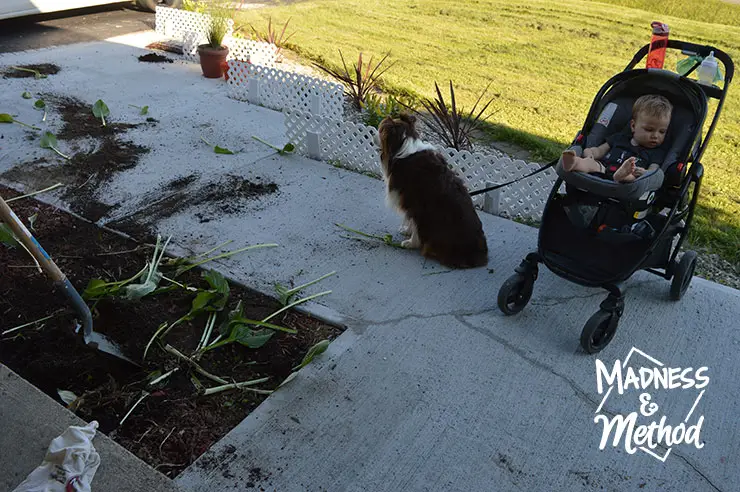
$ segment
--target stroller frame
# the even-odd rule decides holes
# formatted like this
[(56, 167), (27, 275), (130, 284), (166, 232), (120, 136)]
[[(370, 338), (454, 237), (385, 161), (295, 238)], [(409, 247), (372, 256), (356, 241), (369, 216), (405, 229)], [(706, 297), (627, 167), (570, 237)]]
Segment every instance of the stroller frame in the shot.
[[(678, 254), (690, 228), (701, 187), (704, 171), (701, 160), (717, 124), (734, 71), (734, 64), (729, 56), (718, 48), (670, 39), (666, 48), (680, 50), (685, 54), (706, 57), (713, 51), (715, 57), (725, 66), (724, 88), (699, 84), (687, 77), (699, 66), (698, 62), (683, 76), (670, 73), (683, 85), (702, 92), (704, 113), (694, 133), (688, 153), (684, 152), (670, 170), (677, 183), (667, 187), (669, 179), (664, 180), (657, 193), (658, 199), (653, 206), (661, 204), (670, 209), (655, 239), (631, 268), (605, 279), (593, 277), (574, 271), (573, 265), (552, 254), (543, 242), (546, 221), (554, 202), (570, 193), (583, 193), (569, 185), (560, 175), (553, 186), (545, 206), (538, 238), (538, 250), (528, 254), (501, 287), (498, 294), (498, 306), (505, 315), (513, 315), (523, 310), (532, 296), (534, 284), (538, 277), (538, 264), (542, 263), (555, 274), (580, 285), (605, 288), (608, 292), (607, 298), (601, 302), (599, 310), (586, 322), (580, 337), (580, 346), (589, 354), (597, 353), (607, 346), (613, 338), (625, 306), (625, 290), (623, 283), (641, 269), (671, 281), (670, 298), (677, 301), (681, 299), (689, 287), (696, 264), (697, 254), (693, 251), (686, 251), (678, 261)], [(634, 56), (625, 69), (608, 80), (595, 96), (584, 124), (571, 144), (572, 149), (582, 143), (593, 127), (605, 95), (617, 84), (638, 72), (647, 74), (667, 71), (651, 69), (634, 69), (649, 52), (650, 44), (646, 44)], [(708, 98), (716, 99), (718, 103), (705, 135), (702, 129), (707, 110), (706, 102)], [(670, 249), (666, 250), (666, 238), (670, 228)], [(566, 187), (566, 195), (561, 195), (559, 190), (564, 183)], [(693, 190), (690, 201), (686, 201), (693, 183)], [(663, 250), (656, 252), (657, 248), (662, 240)], [(664, 169), (667, 179), (669, 169)]]

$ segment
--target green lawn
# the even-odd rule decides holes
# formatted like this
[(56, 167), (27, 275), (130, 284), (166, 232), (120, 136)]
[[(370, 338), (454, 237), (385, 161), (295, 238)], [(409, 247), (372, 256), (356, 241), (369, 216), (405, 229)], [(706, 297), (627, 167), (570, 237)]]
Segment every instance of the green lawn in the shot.
[[(339, 65), (338, 47), (351, 60), (361, 51), (379, 56), (390, 50), (397, 63), (384, 78), (388, 89), (432, 97), (435, 80), (443, 84), (452, 78), (459, 101), (469, 106), (490, 80), (497, 99), (490, 132), (494, 138), (514, 142), (534, 152), (536, 158), (545, 159), (557, 154), (572, 138), (582, 124), (593, 97), (606, 80), (625, 66), (636, 50), (650, 40), (650, 22), (657, 19), (670, 24), (672, 38), (719, 46), (740, 62), (740, 6), (720, 2), (662, 1), (661, 5), (676, 17), (613, 4), (652, 5), (638, 0), (612, 0), (611, 4), (577, 0), (470, 0), (453, 2), (449, 0), (311, 0), (288, 5), (242, 12), (240, 20), (264, 27), (268, 16), (281, 25), (292, 16), (289, 31), (298, 30), (291, 42), (302, 56)], [(698, 218), (692, 227), (692, 243), (705, 247), (740, 265), (740, 138), (740, 87), (729, 95), (719, 124), (704, 160), (706, 171)], [(703, 22), (711, 9), (718, 14), (710, 19), (737, 24), (733, 26)], [(678, 56), (669, 57), (667, 65), (674, 68)]]

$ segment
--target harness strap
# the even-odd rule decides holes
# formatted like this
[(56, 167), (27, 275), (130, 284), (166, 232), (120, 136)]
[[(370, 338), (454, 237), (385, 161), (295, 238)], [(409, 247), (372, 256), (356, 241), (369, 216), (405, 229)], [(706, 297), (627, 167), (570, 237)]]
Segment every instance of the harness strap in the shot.
[(474, 191), (469, 193), (470, 196), (473, 196), (498, 189), (515, 183), (535, 175), (546, 170), (547, 169), (554, 166), (559, 162), (559, 157), (538, 169), (526, 175), (511, 181), (502, 184), (498, 184), (490, 187)]

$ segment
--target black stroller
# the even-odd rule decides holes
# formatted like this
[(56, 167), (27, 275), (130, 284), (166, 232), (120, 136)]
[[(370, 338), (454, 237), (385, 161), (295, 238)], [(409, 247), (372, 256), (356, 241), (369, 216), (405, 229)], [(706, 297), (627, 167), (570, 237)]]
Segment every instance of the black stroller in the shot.
[[(609, 293), (597, 312), (586, 322), (579, 341), (586, 353), (595, 353), (607, 346), (614, 336), (624, 308), (623, 282), (641, 268), (671, 281), (670, 298), (680, 300), (691, 282), (697, 259), (696, 251), (687, 251), (678, 259), (679, 252), (689, 230), (699, 194), (704, 169), (701, 160), (719, 117), (727, 91), (733, 76), (734, 66), (729, 56), (716, 48), (671, 40), (667, 47), (691, 55), (707, 56), (711, 53), (725, 66), (724, 88), (699, 84), (687, 76), (697, 68), (698, 63), (683, 76), (663, 69), (633, 69), (648, 54), (649, 44), (639, 50), (625, 69), (610, 79), (596, 95), (582, 129), (570, 146), (579, 156), (584, 148), (598, 146), (609, 134), (628, 128), (634, 99), (645, 94), (660, 94), (669, 99), (674, 107), (665, 143), (669, 151), (661, 167), (647, 172), (632, 183), (619, 183), (586, 173), (563, 171), (561, 161), (556, 166), (558, 178), (551, 191), (543, 213), (538, 240), (538, 251), (528, 254), (498, 291), (498, 306), (507, 316), (520, 312), (530, 300), (540, 261), (559, 276), (582, 285), (605, 288)], [(718, 102), (709, 128), (703, 133), (708, 98), (715, 98)]]

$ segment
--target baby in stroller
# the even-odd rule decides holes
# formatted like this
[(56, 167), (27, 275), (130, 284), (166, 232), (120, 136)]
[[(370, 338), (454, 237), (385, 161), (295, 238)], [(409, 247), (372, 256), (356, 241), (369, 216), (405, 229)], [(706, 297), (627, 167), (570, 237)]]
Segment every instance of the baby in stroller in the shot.
[(582, 157), (577, 156), (575, 150), (566, 150), (562, 155), (562, 167), (565, 172), (577, 171), (602, 174), (607, 178), (622, 183), (632, 182), (644, 174), (649, 166), (660, 166), (665, 158), (667, 150), (662, 146), (670, 122), (673, 108), (668, 99), (662, 96), (649, 94), (640, 97), (634, 102), (630, 124), (631, 135), (623, 132), (616, 133), (607, 138), (605, 143), (598, 146), (584, 149)]

